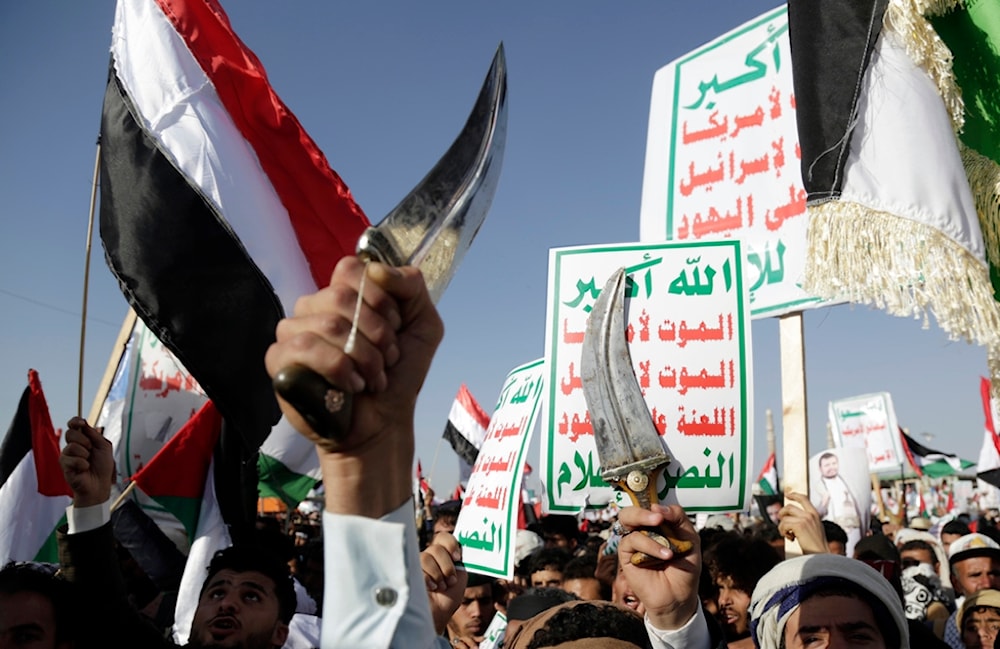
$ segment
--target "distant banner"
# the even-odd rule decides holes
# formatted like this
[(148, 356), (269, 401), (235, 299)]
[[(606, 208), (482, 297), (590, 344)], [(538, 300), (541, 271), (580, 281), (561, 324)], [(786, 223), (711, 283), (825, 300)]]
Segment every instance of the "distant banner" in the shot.
[[(118, 483), (123, 486), (130, 477), (141, 469), (207, 401), (205, 393), (176, 357), (165, 347), (141, 321), (137, 319), (96, 424), (104, 429), (104, 434), (114, 447)], [(180, 547), (187, 548), (187, 536), (179, 521), (158, 503), (141, 492), (136, 492), (135, 497), (140, 505)]]
[(741, 238), (744, 242), (744, 272), (748, 285), (752, 318), (769, 317), (820, 305), (820, 300), (799, 289), (806, 262), (806, 193), (800, 178), (798, 144), (786, 10), (783, 6), (745, 24), (661, 68), (654, 76), (641, 207), (640, 239), (645, 242), (670, 241), (697, 241), (716, 238)]
[(627, 333), (633, 366), (654, 424), (665, 443), (671, 459), (657, 486), (661, 502), (681, 504), (690, 511), (729, 511), (749, 508), (752, 456), (752, 386), (750, 328), (746, 290), (740, 267), (740, 242), (733, 240), (682, 244), (619, 244), (550, 250), (546, 348), (547, 381), (541, 445), (543, 506), (548, 512), (577, 512), (584, 508), (604, 507), (615, 495), (603, 480), (580, 374), (580, 358), (589, 313), (604, 284), (614, 271), (624, 266), (628, 275)]
[(829, 419), (834, 437), (835, 445), (839, 448), (860, 448), (866, 450), (869, 472), (881, 474), (899, 474), (908, 463), (902, 449), (898, 425), (890, 393), (882, 392), (832, 401), (829, 404)]

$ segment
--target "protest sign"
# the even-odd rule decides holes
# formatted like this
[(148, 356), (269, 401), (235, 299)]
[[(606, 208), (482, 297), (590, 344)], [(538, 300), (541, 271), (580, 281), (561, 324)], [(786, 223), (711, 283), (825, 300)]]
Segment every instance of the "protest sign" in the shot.
[(744, 271), (749, 291), (752, 317), (770, 317), (819, 305), (821, 301), (800, 289), (806, 258), (806, 193), (800, 178), (798, 142), (786, 8), (781, 7), (750, 21), (658, 70), (653, 83), (641, 209), (640, 234), (641, 241), (696, 241), (714, 238), (741, 238), (744, 242)]
[(506, 579), (513, 579), (515, 548), (514, 544), (525, 455), (538, 412), (545, 379), (543, 360), (539, 360), (514, 368), (507, 377), (471, 473), (454, 533), (463, 548), (463, 562), (469, 571)]
[(829, 405), (829, 417), (835, 445), (839, 448), (861, 448), (866, 450), (869, 472), (879, 474), (900, 474), (906, 462), (900, 443), (899, 429), (890, 394), (886, 392), (882, 392), (831, 401)]
[(728, 240), (682, 244), (619, 244), (550, 250), (546, 348), (547, 395), (542, 428), (542, 481), (545, 491), (543, 506), (548, 512), (577, 512), (586, 507), (602, 507), (614, 498), (611, 488), (603, 481), (580, 375), (580, 357), (589, 311), (609, 275), (624, 266), (628, 276), (627, 331), (619, 333), (628, 338), (634, 370), (654, 423), (672, 459), (656, 486), (662, 503), (679, 503), (691, 511), (743, 510), (748, 507), (752, 461), (752, 401), (749, 311), (742, 273), (740, 241)]

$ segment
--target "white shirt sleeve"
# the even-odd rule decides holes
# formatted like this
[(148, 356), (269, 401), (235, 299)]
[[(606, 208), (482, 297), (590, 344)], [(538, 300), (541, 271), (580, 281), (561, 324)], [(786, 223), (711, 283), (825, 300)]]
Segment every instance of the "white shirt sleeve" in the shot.
[(73, 534), (90, 531), (98, 528), (107, 523), (111, 520), (110, 509), (111, 502), (108, 500), (101, 504), (79, 508), (72, 505), (68, 506), (66, 511), (68, 528), (66, 533)]
[(700, 602), (697, 611), (685, 625), (678, 629), (670, 631), (658, 629), (652, 625), (648, 617), (645, 618), (645, 626), (653, 649), (711, 649), (711, 639), (706, 620)]
[(323, 512), (323, 522), (325, 579), (323, 608), (322, 649), (341, 647), (381, 649), (392, 648), (411, 648), (420, 649), (438, 646), (440, 638), (436, 636), (419, 559), (419, 551), (411, 502), (407, 501), (401, 507), (380, 519)]

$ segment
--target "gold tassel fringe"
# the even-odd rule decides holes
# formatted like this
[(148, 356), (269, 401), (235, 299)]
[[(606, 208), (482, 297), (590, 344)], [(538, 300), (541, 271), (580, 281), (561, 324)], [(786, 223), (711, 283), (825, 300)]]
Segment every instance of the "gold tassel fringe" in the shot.
[(1000, 304), (994, 298), (987, 268), (964, 248), (935, 228), (855, 203), (841, 200), (809, 207), (810, 222), (807, 233), (808, 258), (803, 289), (810, 293), (827, 299), (872, 305), (893, 315), (923, 319), (923, 327), (929, 327), (929, 315), (933, 314), (940, 328), (952, 338), (982, 345), (987, 348), (988, 364), (994, 391), (1000, 386)]
[(1000, 267), (1000, 166), (991, 159), (966, 146), (960, 144), (961, 157), (970, 186), (983, 236), (987, 258), (992, 266)]

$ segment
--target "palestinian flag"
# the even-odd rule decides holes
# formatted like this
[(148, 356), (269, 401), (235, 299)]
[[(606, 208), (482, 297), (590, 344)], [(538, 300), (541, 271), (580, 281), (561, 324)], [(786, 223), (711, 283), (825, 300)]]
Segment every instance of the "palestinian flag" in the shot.
[(190, 542), (194, 540), (203, 500), (205, 481), (222, 425), (221, 416), (211, 401), (207, 401), (161, 449), (153, 458), (130, 478), (138, 488), (162, 505), (183, 524)]
[(432, 490), (431, 486), (428, 480), (424, 477), (420, 460), (418, 458), (416, 466), (415, 481), (414, 485), (416, 494), (416, 499), (421, 506), (426, 500), (428, 495)]
[(997, 434), (995, 424), (999, 410), (997, 400), (991, 396), (991, 388), (989, 380), (981, 377), (981, 393), (985, 419), (984, 432), (984, 437), (977, 467), (977, 478), (996, 487), (1000, 487), (1000, 438)]
[(252, 458), (280, 415), (263, 360), (279, 319), (291, 310), (295, 299), (326, 284), (339, 257), (351, 252), (368, 221), (313, 140), (272, 89), (260, 61), (236, 35), (217, 0), (120, 0), (117, 6), (111, 46), (111, 65), (101, 123), (101, 234), (109, 266), (137, 314), (187, 368), (238, 434), (239, 444), (226, 444), (240, 460)]
[(228, 547), (233, 544), (219, 507), (215, 487), (214, 462), (210, 462), (202, 484), (202, 499), (195, 537), (186, 562), (176, 600), (173, 634), (174, 639), (179, 646), (186, 645), (208, 567), (215, 553)]
[(777, 495), (779, 492), (775, 453), (771, 452), (757, 479), (757, 483), (762, 494), (767, 495)]
[(450, 444), (464, 465), (462, 474), (467, 478), (471, 468), (475, 463), (480, 448), (485, 439), (485, 435), (490, 423), (490, 417), (481, 407), (472, 395), (465, 384), (462, 384), (450, 411), (448, 421), (444, 431), (443, 436)]
[(920, 490), (918, 485), (917, 489), (918, 509), (918, 517), (926, 518), (930, 518), (930, 517), (922, 491)]
[[(884, 0), (792, 0), (787, 4), (803, 180), (808, 196), (808, 252), (803, 289), (820, 297), (875, 305), (895, 315), (926, 318), (930, 313), (948, 334), (987, 346), (994, 381), (1000, 381), (1000, 316), (987, 262), (1000, 252), (987, 252), (980, 221), (998, 210), (996, 183), (970, 182), (957, 136), (963, 121), (962, 99), (951, 66), (952, 54), (934, 31), (939, 22), (930, 22), (916, 7), (959, 8), (958, 1), (915, 3)], [(996, 50), (992, 51), (987, 76), (996, 84)]]
[(55, 563), (59, 561), (55, 538), (55, 529), (65, 517), (65, 511), (71, 502), (71, 492), (63, 476), (59, 462), (59, 435), (54, 429), (37, 371), (31, 369), (28, 374), (28, 386), (23, 393), (16, 413), (0, 448), (0, 566), (10, 561), (38, 561)]
[[(127, 479), (154, 456), (207, 401), (203, 390), (173, 354), (161, 344), (142, 322), (132, 322), (134, 317), (125, 323), (129, 328), (121, 338), (127, 342), (116, 348), (109, 363), (114, 373), (108, 392), (93, 410), (98, 425), (104, 427), (105, 436), (114, 443), (116, 463), (121, 479)], [(294, 430), (285, 419), (281, 419), (261, 447), (257, 463), (259, 474), (256, 488), (263, 496), (276, 496), (293, 509), (320, 480), (319, 464), (314, 445)], [(151, 506), (148, 499), (141, 498), (139, 504), (163, 528), (172, 529), (175, 524), (173, 516), (163, 516), (159, 505)], [(190, 537), (190, 529), (184, 535)]]
[(933, 450), (919, 443), (900, 429), (899, 432), (906, 457), (917, 475), (937, 478), (959, 474), (963, 471), (972, 468), (974, 464), (955, 455)]
[(257, 463), (258, 475), (258, 489), (262, 497), (276, 497), (283, 501), (289, 509), (294, 509), (322, 479), (318, 458), (314, 444), (295, 430), (283, 417), (273, 429), (261, 447)]

